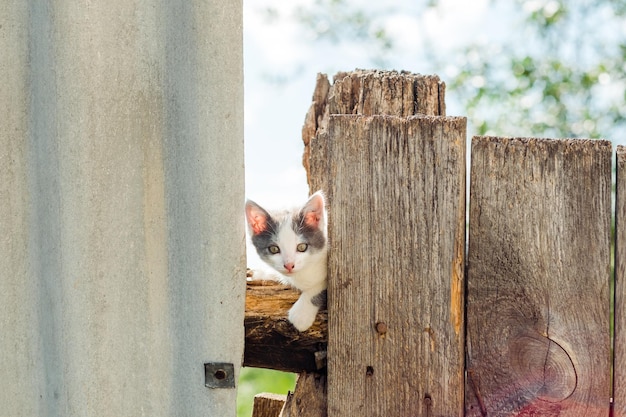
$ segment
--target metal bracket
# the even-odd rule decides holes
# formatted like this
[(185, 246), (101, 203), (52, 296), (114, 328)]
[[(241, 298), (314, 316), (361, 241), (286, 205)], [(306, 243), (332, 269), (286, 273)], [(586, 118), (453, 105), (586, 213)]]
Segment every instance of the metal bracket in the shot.
[(233, 363), (225, 363), (212, 362), (204, 364), (205, 370), (205, 386), (209, 388), (235, 388), (234, 367)]

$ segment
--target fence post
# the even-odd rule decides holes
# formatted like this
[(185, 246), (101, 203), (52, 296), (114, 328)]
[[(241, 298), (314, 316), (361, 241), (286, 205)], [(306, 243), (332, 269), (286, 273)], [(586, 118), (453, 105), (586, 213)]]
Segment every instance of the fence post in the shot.
[[(327, 192), (330, 208), (329, 237), (330, 244), (329, 265), (328, 416), (350, 416), (463, 415), (464, 322), (463, 315), (465, 208), (465, 119), (414, 115), (428, 111), (431, 115), (443, 112), (443, 86), (437, 78), (394, 73), (357, 73), (338, 74), (326, 106), (313, 107), (306, 120), (315, 124), (315, 137), (309, 135), (309, 181), (312, 190), (320, 188)], [(312, 130), (304, 126), (305, 141)]]
[(254, 396), (254, 401), (252, 417), (281, 417), (280, 415), (285, 403), (286, 395), (282, 395), (270, 393), (260, 393)]
[(626, 417), (626, 411), (626, 146), (617, 146), (616, 182), (615, 243), (615, 323), (614, 332), (615, 336), (614, 345), (614, 390), (613, 394), (614, 402), (614, 417)]
[(243, 218), (243, 100), (241, 26), (241, 2), (124, 0), (81, 2), (56, 0), (7, 2), (0, 6), (0, 199), (0, 352), (0, 402), (3, 415), (92, 416), (235, 415), (235, 388), (216, 389), (205, 386), (205, 362), (224, 362), (233, 364), (214, 376), (226, 383), (236, 380), (243, 349), (245, 258)]
[(607, 416), (610, 396), (610, 317), (609, 302), (611, 214), (611, 145), (608, 141), (517, 139), (474, 137), (472, 144), (468, 267), (467, 332), (468, 373), (466, 397), (466, 416), (556, 415), (565, 416)]

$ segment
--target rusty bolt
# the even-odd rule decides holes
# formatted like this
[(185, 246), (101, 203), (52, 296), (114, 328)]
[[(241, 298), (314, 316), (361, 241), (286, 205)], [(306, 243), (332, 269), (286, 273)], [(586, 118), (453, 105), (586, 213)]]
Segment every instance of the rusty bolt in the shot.
[(388, 329), (388, 327), (386, 323), (382, 322), (378, 322), (375, 324), (375, 328), (378, 334), (383, 335), (387, 333)]

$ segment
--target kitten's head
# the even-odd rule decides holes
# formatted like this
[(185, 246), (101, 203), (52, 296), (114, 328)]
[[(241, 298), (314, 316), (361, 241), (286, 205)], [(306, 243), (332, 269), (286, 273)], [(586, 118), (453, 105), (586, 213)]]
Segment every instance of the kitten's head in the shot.
[(245, 209), (248, 226), (252, 242), (262, 260), (282, 274), (287, 275), (295, 274), (304, 270), (326, 253), (326, 224), (325, 201), (322, 193), (319, 191), (312, 195), (303, 207), (294, 210), (270, 213), (257, 204), (250, 200), (246, 201)]

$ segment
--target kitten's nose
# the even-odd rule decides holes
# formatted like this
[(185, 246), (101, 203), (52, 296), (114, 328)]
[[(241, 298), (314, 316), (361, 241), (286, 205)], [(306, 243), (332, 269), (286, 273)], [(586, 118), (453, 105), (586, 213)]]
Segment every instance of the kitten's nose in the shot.
[(289, 272), (291, 273), (294, 267), (295, 266), (293, 262), (288, 263), (284, 264), (284, 268)]

